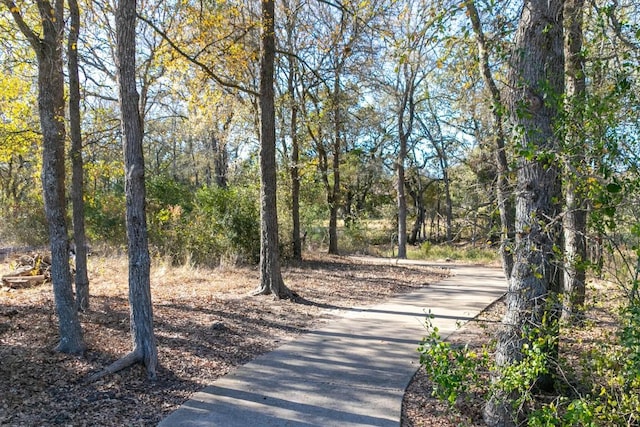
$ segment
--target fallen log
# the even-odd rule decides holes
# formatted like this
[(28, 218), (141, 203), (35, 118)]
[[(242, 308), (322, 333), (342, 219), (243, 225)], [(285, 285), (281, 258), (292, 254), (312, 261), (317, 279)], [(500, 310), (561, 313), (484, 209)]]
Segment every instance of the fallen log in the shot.
[(3, 285), (13, 288), (20, 287), (29, 287), (38, 285), (43, 284), (46, 280), (46, 275), (17, 275), (11, 274), (9, 275), (2, 276), (2, 281)]
[(5, 275), (1, 279), (3, 285), (13, 288), (22, 287), (29, 287), (42, 284), (50, 279), (51, 260), (49, 254), (43, 254), (35, 253), (31, 255), (23, 255), (18, 258), (16, 262), (15, 271)]

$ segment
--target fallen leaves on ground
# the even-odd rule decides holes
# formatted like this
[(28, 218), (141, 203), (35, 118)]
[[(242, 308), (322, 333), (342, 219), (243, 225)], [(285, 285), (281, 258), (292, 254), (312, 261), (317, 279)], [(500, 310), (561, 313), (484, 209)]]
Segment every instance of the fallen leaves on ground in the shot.
[(26, 289), (0, 289), (0, 424), (15, 426), (67, 425), (76, 426), (154, 426), (194, 393), (235, 368), (324, 322), (330, 322), (332, 315), (341, 310), (378, 303), (395, 294), (413, 291), (441, 279), (447, 273), (443, 270), (415, 265), (374, 265), (343, 257), (307, 254), (304, 262), (287, 265), (282, 269), (285, 283), (302, 298), (299, 302), (276, 300), (269, 296), (248, 296), (258, 285), (259, 273), (255, 267), (221, 267), (214, 269), (200, 269), (188, 266), (176, 267), (155, 261), (151, 277), (155, 328), (159, 352), (159, 367), (156, 381), (147, 381), (143, 366), (134, 366), (90, 384), (83, 383), (86, 378), (127, 353), (131, 348), (126, 262), (122, 256), (96, 256), (90, 258), (91, 308), (80, 316), (88, 349), (82, 358), (54, 352), (58, 333), (51, 286), (46, 284)]

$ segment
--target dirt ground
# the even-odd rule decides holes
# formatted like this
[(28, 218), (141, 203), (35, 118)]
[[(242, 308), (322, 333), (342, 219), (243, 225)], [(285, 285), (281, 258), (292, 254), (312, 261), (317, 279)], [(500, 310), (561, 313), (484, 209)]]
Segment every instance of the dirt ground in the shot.
[[(343, 309), (377, 303), (394, 294), (408, 292), (431, 284), (446, 276), (447, 271), (422, 266), (372, 265), (344, 257), (306, 254), (304, 263), (283, 266), (285, 283), (304, 299), (304, 303), (276, 300), (268, 296), (248, 296), (257, 285), (259, 274), (255, 267), (221, 267), (213, 270), (171, 266), (159, 261), (154, 261), (151, 280), (160, 365), (156, 381), (147, 381), (143, 367), (135, 366), (90, 384), (83, 383), (86, 378), (130, 351), (126, 262), (122, 256), (91, 256), (89, 263), (92, 297), (90, 310), (80, 315), (88, 348), (83, 358), (54, 353), (57, 331), (51, 286), (47, 284), (27, 289), (0, 288), (0, 426), (153, 426), (201, 388), (260, 354), (271, 350), (322, 322), (330, 322), (333, 314)], [(473, 395), (453, 410), (431, 397), (431, 384), (423, 371), (419, 370), (408, 387), (402, 407), (402, 427), (457, 426), (481, 426), (482, 395)], [(504, 303), (500, 300), (451, 337), (452, 341), (479, 349), (490, 341), (504, 311)], [(585, 342), (594, 342), (578, 335), (563, 351), (577, 358)], [(0, 275), (10, 271), (12, 256), (0, 262)], [(606, 325), (616, 324), (601, 311), (595, 314)], [(596, 330), (606, 335), (604, 326)]]
[[(156, 381), (147, 381), (143, 367), (135, 366), (87, 385), (84, 379), (130, 351), (126, 263), (123, 257), (96, 256), (90, 257), (91, 309), (80, 315), (88, 348), (83, 358), (54, 353), (57, 331), (51, 286), (47, 284), (26, 289), (0, 288), (0, 425), (21, 426), (148, 426), (155, 425), (196, 391), (238, 366), (312, 328), (320, 322), (329, 322), (332, 314), (342, 309), (376, 303), (394, 294), (408, 292), (435, 282), (447, 274), (445, 270), (416, 266), (372, 265), (342, 257), (307, 255), (304, 263), (284, 266), (283, 273), (286, 284), (304, 299), (304, 303), (274, 300), (271, 296), (248, 296), (257, 286), (259, 274), (255, 267), (222, 267), (212, 270), (172, 266), (154, 261), (151, 279), (160, 366)], [(9, 272), (12, 258), (8, 257), (0, 267), (0, 275)]]

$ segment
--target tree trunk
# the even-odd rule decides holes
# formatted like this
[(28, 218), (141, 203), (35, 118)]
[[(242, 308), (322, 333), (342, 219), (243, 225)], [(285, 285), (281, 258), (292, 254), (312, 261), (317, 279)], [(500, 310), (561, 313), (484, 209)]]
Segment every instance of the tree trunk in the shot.
[(584, 71), (584, 57), (582, 53), (582, 31), (584, 0), (566, 0), (564, 9), (565, 29), (564, 47), (565, 51), (566, 116), (565, 137), (566, 164), (565, 169), (565, 193), (566, 211), (563, 224), (564, 228), (565, 259), (563, 308), (562, 319), (569, 322), (580, 320), (584, 311), (587, 251), (586, 244), (587, 218), (586, 197), (580, 183), (582, 176), (580, 169), (585, 161), (584, 144), (579, 131), (582, 127), (586, 85)]
[[(398, 259), (406, 259), (407, 255), (407, 207), (405, 189), (405, 162), (407, 155), (407, 141), (410, 135), (412, 127), (411, 123), (413, 119), (413, 102), (411, 94), (413, 90), (409, 85), (413, 85), (413, 81), (410, 79), (406, 82), (407, 86), (404, 92), (397, 116), (398, 124), (399, 149), (396, 161), (396, 188), (398, 216)], [(409, 124), (405, 130), (405, 110), (409, 108)], [(405, 70), (407, 69), (405, 64)]]
[[(60, 340), (56, 350), (64, 353), (81, 354), (85, 348), (73, 296), (72, 279), (69, 263), (69, 251), (68, 232), (65, 213), (65, 166), (64, 89), (61, 48), (57, 33), (59, 26), (52, 23), (50, 15), (42, 11), (44, 34), (42, 49), (38, 56), (39, 107), (41, 126), (43, 137), (43, 164), (42, 177), (45, 211), (49, 227), (50, 246), (52, 257), (51, 273), (56, 307), (59, 323)], [(55, 13), (61, 19), (62, 14)], [(54, 31), (53, 35), (48, 28)]]
[(260, 285), (255, 294), (272, 294), (278, 298), (290, 298), (294, 295), (285, 285), (281, 274), (279, 254), (276, 188), (276, 168), (275, 153), (276, 143), (275, 120), (274, 91), (274, 62), (275, 58), (274, 5), (274, 0), (263, 0), (262, 5), (262, 47), (260, 67), (260, 100), (261, 126), (260, 166), (261, 184), (261, 243), (260, 266)]
[(418, 237), (419, 239), (420, 232), (423, 227), (425, 219), (425, 208), (420, 205), (416, 205), (416, 218), (412, 227), (411, 232), (408, 239), (408, 243), (414, 245), (418, 242)]
[[(291, 134), (292, 142), (291, 165), (290, 171), (292, 183), (291, 195), (292, 199), (291, 211), (292, 215), (292, 224), (293, 258), (298, 261), (302, 260), (301, 228), (300, 221), (300, 193), (299, 156), (299, 144), (297, 132), (297, 115), (298, 111), (296, 106), (294, 105), (293, 92), (292, 92), (291, 121)], [(289, 89), (293, 89), (292, 84)]]
[[(424, 230), (426, 218), (426, 208), (424, 205), (424, 194), (431, 184), (438, 182), (434, 180), (430, 181), (423, 187), (419, 174), (416, 178), (408, 181), (407, 189), (413, 200), (416, 211), (416, 219), (413, 225), (408, 241), (409, 244), (416, 244), (421, 230)], [(412, 188), (412, 181), (416, 185)], [(425, 238), (427, 234), (423, 233), (423, 238)]]
[[(301, 225), (300, 227), (300, 203), (299, 199), (300, 195), (299, 154), (298, 125), (298, 107), (296, 103), (296, 74), (297, 72), (296, 59), (289, 55), (288, 60), (288, 73), (287, 88), (289, 96), (290, 108), (291, 157), (290, 173), (291, 183), (291, 200), (292, 232), (293, 260), (302, 261)], [(288, 48), (292, 53), (294, 50), (293, 32), (295, 28), (294, 13), (288, 5), (285, 5), (288, 11), (287, 16), (287, 44)]]
[(405, 169), (404, 164), (406, 156), (407, 143), (405, 138), (401, 136), (400, 141), (400, 149), (398, 155), (396, 166), (397, 170), (397, 181), (396, 186), (397, 196), (398, 218), (398, 259), (406, 259), (407, 255), (407, 207), (404, 182), (405, 180)]
[(136, 86), (135, 52), (136, 44), (136, 0), (120, 0), (116, 10), (117, 62), (122, 129), (124, 140), (126, 215), (129, 259), (129, 295), (133, 351), (134, 359), (144, 363), (149, 378), (155, 378), (158, 357), (153, 327), (153, 316), (150, 287), (150, 261), (146, 223), (144, 162), (142, 145), (143, 135), (142, 119), (139, 110), (139, 98)]
[[(520, 149), (526, 153), (519, 159), (516, 195), (516, 232), (515, 261), (507, 296), (507, 309), (497, 341), (495, 381), (501, 376), (502, 368), (521, 360), (523, 346), (529, 336), (525, 334), (526, 327), (543, 328), (543, 320), (549, 301), (557, 287), (557, 261), (554, 249), (558, 245), (560, 233), (558, 202), (561, 198), (558, 169), (553, 156), (558, 146), (556, 131), (560, 98), (563, 92), (562, 0), (525, 0), (515, 40), (515, 47), (510, 60), (508, 108)], [(514, 407), (515, 395), (498, 389), (489, 399), (484, 411), (485, 422), (490, 426), (516, 426), (519, 415)]]
[(212, 155), (214, 162), (215, 181), (218, 188), (226, 189), (228, 186), (228, 171), (229, 155), (226, 140), (226, 135), (233, 118), (233, 114), (227, 114), (222, 127), (223, 136), (221, 138), (217, 129), (211, 129), (210, 136)]
[(342, 70), (341, 67), (336, 67), (334, 85), (334, 103), (333, 107), (334, 119), (334, 134), (332, 151), (333, 159), (332, 157), (333, 180), (330, 197), (328, 197), (330, 213), (329, 224), (329, 244), (328, 253), (336, 255), (339, 253), (338, 248), (338, 235), (337, 231), (338, 209), (340, 202), (340, 164), (342, 125), (341, 104), (341, 86), (340, 79)]
[(9, 0), (2, 0), (11, 13), (19, 29), (28, 40), (36, 53), (38, 65), (38, 107), (43, 138), (43, 156), (42, 179), (45, 213), (48, 222), (50, 243), (52, 257), (51, 274), (55, 302), (59, 325), (59, 342), (55, 350), (65, 353), (82, 354), (85, 348), (82, 331), (74, 301), (71, 274), (69, 264), (69, 249), (68, 232), (65, 213), (65, 162), (64, 85), (62, 47), (62, 37), (64, 30), (64, 0), (56, 0), (53, 5), (46, 1), (36, 1), (42, 25), (42, 38), (28, 27), (15, 3)]
[(78, 72), (78, 57), (77, 46), (80, 28), (80, 14), (77, 0), (68, 0), (70, 15), (70, 25), (68, 43), (69, 102), (69, 115), (71, 146), (72, 176), (73, 224), (73, 231), (75, 246), (75, 268), (76, 304), (78, 310), (83, 311), (89, 309), (89, 282), (87, 268), (87, 250), (84, 211), (84, 195), (83, 182), (84, 168), (83, 163), (80, 106), (80, 86)]
[[(398, 155), (396, 160), (397, 178), (396, 187), (398, 215), (398, 258), (404, 260), (407, 256), (407, 207), (405, 189), (405, 163), (407, 155), (407, 151), (408, 141), (412, 133), (415, 112), (414, 95), (416, 83), (416, 72), (409, 62), (405, 62), (399, 66), (398, 81), (404, 81), (404, 86), (397, 114), (397, 124), (399, 143)], [(401, 72), (404, 78), (400, 77)]]
[(445, 194), (446, 225), (446, 240), (449, 244), (453, 239), (453, 205), (450, 188), (450, 181), (448, 173), (448, 164), (445, 157), (444, 150), (442, 150), (441, 164), (442, 164), (443, 179)]
[(490, 92), (492, 104), (493, 128), (495, 144), (495, 158), (497, 169), (497, 179), (496, 183), (497, 201), (501, 223), (501, 239), (500, 252), (505, 277), (509, 280), (513, 267), (513, 255), (510, 242), (514, 237), (514, 225), (513, 204), (510, 195), (511, 191), (508, 179), (509, 169), (505, 146), (505, 137), (503, 125), (503, 106), (500, 93), (491, 72), (488, 48), (477, 9), (473, 0), (466, 0), (465, 3), (477, 41), (480, 66), (483, 79)]

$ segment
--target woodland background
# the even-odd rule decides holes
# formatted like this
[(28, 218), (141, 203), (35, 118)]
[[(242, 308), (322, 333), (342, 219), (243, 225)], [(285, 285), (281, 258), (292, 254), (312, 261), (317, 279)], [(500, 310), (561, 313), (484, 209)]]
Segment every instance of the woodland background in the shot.
[[(451, 249), (463, 243), (473, 253), (488, 247), (498, 252), (511, 287), (504, 329), (497, 339), (495, 364), (488, 368), (499, 387), (491, 389), (484, 421), (519, 423), (530, 414), (548, 422), (637, 424), (640, 351), (638, 177), (638, 82), (640, 39), (637, 2), (629, 0), (461, 1), (217, 1), (2, 1), (0, 24), (0, 235), (2, 245), (51, 245), (52, 277), (62, 352), (83, 353), (84, 346), (77, 312), (90, 308), (85, 243), (128, 251), (131, 290), (131, 329), (135, 348), (125, 362), (143, 362), (153, 378), (157, 353), (153, 337), (149, 269), (150, 259), (178, 266), (260, 265), (261, 292), (296, 300), (280, 276), (280, 261), (301, 261), (303, 250), (319, 249), (333, 255), (355, 252), (396, 257), (426, 256), (440, 243)], [(612, 281), (621, 296), (618, 339), (593, 369), (600, 375), (615, 371), (614, 381), (599, 389), (559, 386), (558, 353), (559, 341), (585, 323), (587, 277)], [(425, 365), (452, 350), (434, 336), (423, 352)], [(76, 241), (76, 288), (73, 294), (68, 262), (69, 237)], [(557, 397), (541, 404), (530, 391), (556, 389)]]

